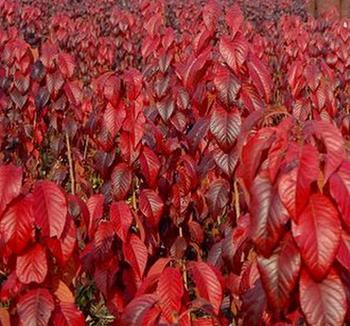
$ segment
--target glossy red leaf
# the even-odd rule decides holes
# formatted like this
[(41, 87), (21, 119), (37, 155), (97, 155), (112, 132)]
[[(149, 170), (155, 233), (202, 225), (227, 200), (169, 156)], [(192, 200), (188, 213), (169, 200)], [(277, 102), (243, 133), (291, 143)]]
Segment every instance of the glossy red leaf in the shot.
[(128, 193), (131, 186), (132, 178), (132, 174), (130, 169), (125, 163), (121, 163), (114, 167), (111, 177), (112, 185), (112, 187), (114, 195), (117, 200), (121, 200), (125, 198), (125, 197)]
[(239, 35), (234, 38), (233, 41), (228, 38), (224, 36), (220, 38), (219, 49), (220, 53), (227, 65), (237, 74), (238, 74), (243, 64), (246, 60), (248, 55), (249, 50), (247, 41), (245, 40), (243, 36)]
[(157, 302), (157, 297), (153, 294), (145, 294), (138, 297), (133, 300), (126, 306), (121, 319), (121, 326), (135, 326), (144, 325), (144, 322), (149, 312)]
[(27, 244), (32, 238), (34, 218), (33, 211), (33, 200), (31, 196), (25, 196), (27, 197), (20, 198), (11, 204), (0, 219), (0, 235), (5, 243), (11, 248), (14, 252), (19, 253), (25, 248)]
[(343, 325), (347, 305), (345, 291), (340, 278), (334, 270), (331, 270), (322, 281), (318, 282), (314, 281), (307, 271), (303, 270), (300, 279), (300, 304), (307, 321), (311, 325), (321, 326), (324, 325)]
[(22, 296), (20, 298), (17, 304), (17, 309), (20, 320), (23, 325), (31, 325), (44, 326), (48, 325), (51, 314), (54, 309), (54, 302), (52, 297), (48, 290), (40, 288), (36, 288), (31, 290)]
[(162, 200), (158, 194), (154, 191), (150, 189), (143, 189), (140, 194), (139, 204), (140, 210), (145, 217), (147, 218), (147, 222), (150, 226), (155, 227), (157, 226), (162, 215), (163, 211), (164, 204)]
[(61, 301), (58, 308), (53, 312), (53, 316), (52, 318), (53, 322), (55, 325), (66, 326), (81, 326), (86, 325), (85, 320), (83, 315), (76, 307), (74, 303), (62, 303)]
[(147, 183), (149, 187), (154, 189), (156, 187), (158, 174), (161, 166), (160, 161), (155, 153), (149, 147), (145, 146), (142, 151), (139, 158), (141, 167), (141, 172), (144, 176), (146, 179)]
[(56, 236), (59, 237), (61, 236), (64, 229), (66, 219), (67, 211), (67, 202), (64, 194), (58, 186), (52, 182), (48, 181), (40, 181), (35, 185), (33, 193), (34, 202), (33, 203), (33, 211), (36, 225), (41, 229), (42, 234), (52, 237)]
[(209, 208), (212, 213), (215, 217), (218, 217), (219, 215), (224, 213), (223, 208), (227, 205), (229, 198), (230, 185), (229, 184), (226, 180), (222, 179), (217, 179), (211, 183), (209, 188), (206, 194), (206, 196)]
[(140, 238), (135, 235), (131, 235), (129, 241), (123, 244), (123, 251), (125, 259), (131, 266), (139, 279), (142, 279), (146, 266), (148, 258), (148, 253), (147, 249), (145, 245)]
[(125, 242), (127, 241), (128, 232), (133, 220), (133, 216), (131, 211), (129, 205), (124, 202), (120, 201), (118, 202), (113, 202), (110, 207), (110, 219), (113, 225), (115, 231), (122, 241)]
[(215, 314), (219, 313), (220, 308), (223, 296), (223, 290), (220, 281), (213, 268), (209, 265), (203, 262), (191, 262), (189, 265), (189, 269), (195, 283), (198, 294), (200, 297), (208, 301), (212, 306)]
[(257, 89), (260, 95), (265, 98), (266, 103), (270, 102), (272, 83), (271, 75), (267, 67), (254, 55), (250, 54), (249, 58), (247, 61), (248, 70), (253, 83)]
[(16, 197), (20, 194), (22, 183), (22, 169), (14, 166), (15, 165), (2, 165), (0, 168), (0, 190), (1, 188), (0, 195), (0, 216), (1, 216), (9, 203)]
[(157, 289), (157, 293), (159, 300), (159, 304), (161, 307), (163, 314), (170, 323), (173, 323), (177, 318), (179, 314), (182, 305), (181, 300), (184, 293), (183, 283), (181, 273), (177, 268), (167, 267), (162, 273), (159, 279)]
[(337, 171), (330, 177), (329, 181), (331, 194), (336, 203), (337, 203), (343, 219), (346, 224), (350, 226), (350, 167), (350, 162), (344, 161)]
[(287, 306), (290, 301), (291, 293), (295, 286), (299, 275), (301, 261), (299, 251), (292, 237), (288, 234), (284, 239), (281, 244), (269, 258), (262, 257), (258, 257), (258, 266), (263, 286), (266, 292), (266, 295), (271, 306), (278, 311), (282, 311)]
[(32, 283), (30, 282), (35, 282), (39, 284), (43, 282), (47, 274), (48, 270), (46, 251), (44, 247), (39, 244), (37, 244), (31, 248), (23, 254), (17, 257), (16, 268), (16, 273), (18, 278), (22, 283), (27, 284)]
[(276, 189), (274, 189), (270, 181), (267, 173), (259, 174), (254, 181), (251, 190), (251, 202), (250, 206), (251, 216), (251, 227), (252, 237), (256, 244), (259, 251), (265, 255), (269, 255), (283, 235), (284, 231), (285, 225), (289, 219), (288, 213), (281, 200)]
[(325, 195), (319, 194), (312, 194), (310, 198), (309, 202), (305, 209), (302, 213), (299, 218), (298, 224), (293, 223), (293, 236), (300, 249), (303, 260), (313, 276), (317, 279), (321, 279), (325, 276), (333, 262), (337, 253), (340, 244), (341, 230), (341, 226), (337, 210), (329, 199)]
[(234, 110), (229, 112), (222, 108), (221, 106), (216, 107), (211, 116), (210, 123), (210, 130), (213, 135), (221, 148), (226, 151), (230, 150), (234, 145), (237, 138), (240, 132), (241, 126), (241, 118), (238, 111)]
[(87, 202), (87, 206), (89, 213), (90, 217), (89, 222), (89, 235), (92, 236), (99, 222), (102, 218), (103, 214), (104, 196), (101, 194), (97, 194), (90, 197)]

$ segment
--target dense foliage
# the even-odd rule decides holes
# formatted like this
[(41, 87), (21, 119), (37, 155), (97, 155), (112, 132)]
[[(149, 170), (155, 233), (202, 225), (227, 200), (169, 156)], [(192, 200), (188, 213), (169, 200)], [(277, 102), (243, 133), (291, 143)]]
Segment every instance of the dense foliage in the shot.
[(5, 325), (235, 325), (342, 325), (350, 321), (350, 102), (350, 20), (340, 19), (333, 10), (316, 19), (307, 15), (303, 1), (201, 1), (27, 0), (18, 1), (0, 0), (0, 324)]

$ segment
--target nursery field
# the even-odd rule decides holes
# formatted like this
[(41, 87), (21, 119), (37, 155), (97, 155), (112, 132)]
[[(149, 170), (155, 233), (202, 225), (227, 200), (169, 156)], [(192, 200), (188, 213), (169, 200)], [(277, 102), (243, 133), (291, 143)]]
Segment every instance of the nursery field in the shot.
[(150, 326), (155, 325), (202, 326), (303, 326), (342, 326), (350, 323), (350, 21), (331, 8), (316, 17), (310, 15), (310, 2), (295, 0), (0, 0), (0, 326), (70, 326), (91, 325)]

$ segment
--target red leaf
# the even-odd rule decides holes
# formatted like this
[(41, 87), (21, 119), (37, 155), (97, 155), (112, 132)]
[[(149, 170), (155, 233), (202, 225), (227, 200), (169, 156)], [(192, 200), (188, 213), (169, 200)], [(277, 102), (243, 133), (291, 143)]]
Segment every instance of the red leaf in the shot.
[(139, 158), (141, 167), (141, 172), (144, 176), (146, 179), (147, 183), (149, 187), (154, 189), (155, 188), (157, 183), (157, 179), (160, 167), (160, 162), (157, 156), (149, 147), (145, 146)]
[(34, 200), (33, 207), (36, 225), (41, 228), (42, 235), (53, 237), (55, 236), (60, 237), (64, 229), (66, 219), (67, 211), (67, 204), (65, 196), (61, 189), (57, 185), (52, 182), (48, 181), (41, 181), (36, 184), (33, 193)]
[(213, 157), (216, 164), (228, 177), (232, 176), (234, 172), (239, 159), (237, 151), (234, 149), (230, 151), (232, 152), (226, 153), (222, 151), (222, 150), (218, 148), (213, 153)]
[(330, 188), (331, 195), (338, 205), (340, 211), (342, 215), (344, 222), (350, 227), (350, 204), (349, 206), (350, 200), (350, 162), (344, 161), (337, 171), (331, 176), (329, 180)]
[(147, 223), (149, 223), (152, 227), (156, 227), (158, 224), (163, 212), (163, 208), (164, 206), (163, 202), (159, 196), (156, 192), (150, 189), (143, 189), (141, 192), (139, 200), (139, 204), (140, 210), (142, 213), (147, 219)]
[(207, 300), (212, 306), (215, 314), (218, 314), (220, 310), (223, 294), (222, 287), (220, 281), (213, 268), (209, 265), (203, 262), (191, 262), (189, 265), (189, 269), (196, 285), (197, 290), (200, 297)]
[(69, 54), (65, 53), (61, 53), (57, 55), (57, 61), (58, 67), (64, 77), (69, 79), (73, 76), (74, 72), (75, 66), (74, 58)]
[(229, 198), (229, 194), (230, 186), (228, 182), (226, 180), (222, 179), (218, 179), (214, 181), (213, 181), (210, 186), (207, 193), (206, 192), (206, 196), (208, 203), (208, 205), (213, 215), (216, 217), (224, 213), (223, 209), (224, 209), (228, 202)]
[(20, 194), (21, 189), (22, 185), (22, 169), (14, 166), (15, 165), (2, 165), (0, 168), (0, 218), (5, 210), (7, 205), (16, 197)]
[(116, 233), (120, 238), (123, 242), (126, 242), (129, 229), (131, 225), (133, 220), (133, 216), (131, 211), (128, 205), (124, 202), (120, 201), (121, 202), (113, 202), (110, 207), (110, 219), (114, 227)]
[(126, 112), (124, 108), (122, 107), (115, 108), (110, 104), (108, 103), (105, 111), (103, 117), (104, 124), (107, 129), (111, 135), (111, 138), (114, 138), (119, 131), (126, 117)]
[(214, 84), (218, 93), (218, 97), (223, 104), (227, 107), (232, 106), (235, 102), (238, 94), (241, 88), (241, 81), (226, 68), (219, 66), (215, 75)]
[(338, 252), (336, 258), (343, 266), (345, 268), (349, 271), (350, 271), (350, 235), (343, 230), (341, 237), (341, 240)]
[(210, 0), (204, 7), (202, 11), (203, 21), (206, 27), (209, 31), (215, 31), (217, 22), (219, 17), (221, 8), (220, 8), (215, 0)]
[(48, 325), (51, 314), (54, 309), (54, 303), (53, 299), (51, 295), (47, 289), (42, 289), (38, 288), (29, 291), (23, 296), (19, 300), (17, 304), (17, 309), (20, 320), (23, 325), (29, 325), (44, 326)]
[(271, 92), (272, 81), (270, 73), (267, 67), (254, 55), (250, 54), (247, 64), (250, 76), (251, 79), (254, 85), (257, 89), (261, 96), (264, 96), (266, 102), (268, 103), (270, 102)]
[(314, 281), (306, 271), (302, 271), (300, 279), (300, 301), (301, 307), (305, 315), (307, 322), (311, 325), (316, 325), (320, 326), (327, 325), (343, 325), (345, 315), (347, 308), (346, 295), (341, 280), (335, 271), (331, 270), (329, 274), (320, 282)]
[(244, 37), (238, 34), (232, 41), (225, 36), (221, 37), (219, 44), (219, 49), (220, 53), (228, 66), (237, 74), (238, 74), (243, 64), (247, 58), (249, 49), (248, 44)]
[(82, 326), (86, 325), (83, 314), (77, 309), (74, 303), (63, 303), (61, 302), (56, 310), (54, 311), (52, 320), (55, 325), (64, 326)]
[(167, 267), (160, 276), (157, 289), (157, 294), (159, 298), (159, 303), (161, 307), (163, 313), (167, 320), (172, 324), (177, 318), (181, 308), (181, 300), (184, 293), (182, 278), (181, 274), (177, 268)]
[(32, 282), (41, 283), (43, 282), (47, 274), (48, 270), (47, 262), (46, 251), (40, 244), (36, 244), (34, 247), (30, 248), (27, 252), (22, 255), (17, 257), (16, 269), (16, 273), (19, 280), (20, 281), (25, 284), (28, 284)]
[(238, 111), (236, 110), (228, 112), (224, 109), (218, 105), (213, 112), (210, 121), (210, 130), (213, 135), (217, 141), (219, 145), (223, 150), (228, 151), (233, 147), (238, 136), (240, 132), (241, 126), (241, 118)]
[(126, 307), (121, 318), (121, 326), (136, 326), (143, 325), (148, 313), (153, 307), (157, 301), (156, 295), (152, 294), (145, 294), (132, 300)]
[(20, 253), (26, 246), (28, 242), (32, 239), (33, 225), (34, 221), (33, 208), (33, 199), (30, 195), (17, 200), (9, 206), (0, 220), (0, 234), (3, 239), (8, 245), (10, 249), (16, 253)]
[(243, 14), (242, 13), (238, 4), (235, 4), (227, 11), (225, 19), (226, 19), (227, 25), (231, 28), (231, 32), (233, 38), (234, 37), (242, 24), (244, 20)]
[(146, 247), (144, 243), (135, 235), (131, 235), (129, 242), (123, 244), (123, 251), (125, 259), (131, 266), (139, 279), (142, 279), (146, 266), (148, 257), (148, 252)]
[(128, 193), (131, 186), (132, 178), (132, 174), (130, 168), (124, 163), (119, 163), (113, 170), (111, 177), (112, 183), (113, 192), (117, 200), (121, 200), (125, 198), (125, 197)]
[(104, 196), (102, 194), (98, 194), (90, 197), (87, 202), (87, 206), (89, 213), (90, 217), (89, 224), (89, 235), (92, 236), (95, 232), (95, 230), (100, 220), (102, 219), (103, 213)]
[(314, 134), (317, 138), (322, 140), (326, 148), (327, 153), (326, 158), (325, 171), (324, 182), (327, 182), (328, 178), (332, 175), (341, 164), (345, 158), (345, 147), (344, 140), (339, 129), (332, 124), (328, 122), (324, 121), (308, 121), (305, 126), (305, 131), (306, 135), (310, 134), (310, 133)]
[(287, 174), (283, 175), (279, 183), (279, 194), (289, 213), (294, 220), (298, 222), (298, 217), (307, 204), (309, 200), (311, 188), (311, 183), (317, 180), (319, 173), (319, 156), (315, 147), (307, 144), (300, 149), (299, 163), (298, 166)]
[(336, 209), (328, 198), (321, 194), (313, 194), (310, 198), (308, 205), (300, 216), (298, 224), (293, 222), (293, 236), (300, 249), (303, 260), (312, 274), (316, 279), (320, 279), (325, 276), (333, 262), (339, 247), (341, 234), (341, 225), (338, 217), (338, 213)]
[(254, 181), (251, 190), (251, 203), (250, 207), (251, 213), (251, 227), (252, 237), (256, 244), (259, 251), (265, 255), (269, 255), (283, 235), (285, 225), (289, 219), (288, 212), (281, 201), (277, 192), (273, 187), (270, 181), (267, 173), (259, 174)]
[(290, 299), (290, 295), (295, 285), (299, 275), (300, 265), (301, 261), (299, 251), (294, 242), (293, 238), (288, 234), (285, 238), (280, 247), (268, 258), (258, 257), (258, 265), (263, 285), (268, 299), (272, 307), (278, 311), (280, 311), (288, 305)]

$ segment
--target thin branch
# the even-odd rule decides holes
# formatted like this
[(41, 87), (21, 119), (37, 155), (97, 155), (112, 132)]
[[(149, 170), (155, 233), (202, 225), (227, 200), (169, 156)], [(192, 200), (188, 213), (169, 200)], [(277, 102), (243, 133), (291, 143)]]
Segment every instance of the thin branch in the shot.
[(71, 192), (74, 196), (75, 194), (75, 184), (74, 171), (72, 157), (70, 142), (68, 133), (67, 131), (65, 135), (66, 137), (66, 142), (67, 152), (69, 167), (70, 176), (71, 186)]
[(236, 218), (239, 218), (240, 214), (240, 209), (239, 194), (238, 183), (236, 179), (234, 182), (234, 188), (235, 200), (235, 204)]
[(89, 140), (89, 134), (88, 136), (87, 134), (84, 148), (84, 152), (83, 156), (84, 160), (86, 159), (87, 155)]

